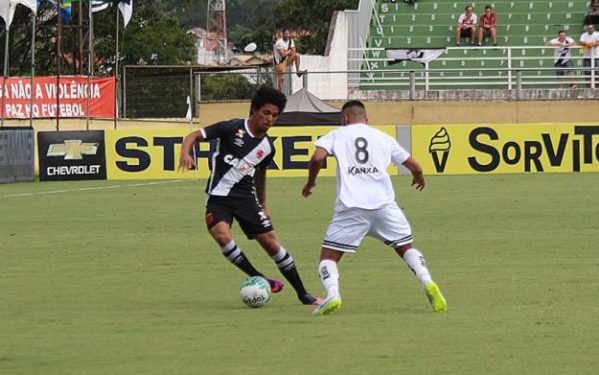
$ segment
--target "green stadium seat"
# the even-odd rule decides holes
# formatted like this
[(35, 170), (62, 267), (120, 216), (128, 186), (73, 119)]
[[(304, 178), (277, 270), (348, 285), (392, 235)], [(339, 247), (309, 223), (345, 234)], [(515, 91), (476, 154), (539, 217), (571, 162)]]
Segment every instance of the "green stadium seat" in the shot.
[(534, 2), (524, 1), (511, 1), (509, 5), (509, 10), (512, 12), (528, 12), (535, 11), (535, 4)]
[[(370, 26), (370, 32), (367, 44), (381, 50), (368, 52), (367, 57), (374, 60), (370, 67), (369, 78), (377, 72), (404, 67), (419, 69), (421, 64), (410, 62), (390, 65), (383, 61), (375, 61), (385, 55), (383, 48), (442, 48), (455, 46), (454, 34), (458, 18), (467, 3), (450, 0), (428, 0), (409, 5), (400, 0), (393, 3), (377, 0), (375, 10), (378, 20), (373, 17)], [(488, 3), (493, 5), (498, 15), (498, 46), (542, 46), (550, 39), (554, 38), (559, 29), (569, 30), (570, 36), (577, 40), (587, 5), (587, 0), (497, 0)], [(444, 74), (445, 77), (472, 77), (476, 76), (501, 77), (507, 73), (494, 70), (507, 67), (506, 60), (492, 60), (508, 55), (504, 49), (480, 49), (475, 47), (463, 49), (450, 49), (442, 57), (447, 60), (435, 60), (430, 63), (431, 69), (455, 69)], [(542, 73), (535, 68), (552, 67), (552, 50), (530, 49), (513, 51), (513, 68), (531, 68), (533, 73), (525, 72), (526, 75)], [(384, 87), (394, 88), (390, 74), (384, 75), (384, 84), (375, 85), (377, 89)], [(480, 16), (487, 2), (475, 2), (475, 13)], [(472, 41), (465, 39), (461, 44), (466, 45)], [(491, 42), (487, 37), (484, 42), (488, 46)]]

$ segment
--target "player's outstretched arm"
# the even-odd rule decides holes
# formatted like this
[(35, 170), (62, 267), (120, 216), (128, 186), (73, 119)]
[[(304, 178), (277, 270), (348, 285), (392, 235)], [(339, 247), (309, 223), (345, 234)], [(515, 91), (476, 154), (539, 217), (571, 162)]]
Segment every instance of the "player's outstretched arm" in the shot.
[(190, 154), (191, 150), (195, 143), (204, 140), (201, 130), (197, 130), (189, 134), (184, 138), (181, 149), (178, 170), (183, 171), (196, 168), (196, 161)]
[(328, 155), (328, 153), (325, 149), (317, 146), (309, 162), (309, 174), (308, 179), (302, 190), (302, 196), (307, 197), (312, 194), (312, 189), (316, 186), (315, 182), (324, 161)]
[(422, 169), (420, 165), (416, 160), (409, 156), (402, 164), (410, 171), (413, 177), (412, 181), (411, 186), (416, 186), (416, 189), (420, 191), (424, 189), (425, 185), (425, 182)]

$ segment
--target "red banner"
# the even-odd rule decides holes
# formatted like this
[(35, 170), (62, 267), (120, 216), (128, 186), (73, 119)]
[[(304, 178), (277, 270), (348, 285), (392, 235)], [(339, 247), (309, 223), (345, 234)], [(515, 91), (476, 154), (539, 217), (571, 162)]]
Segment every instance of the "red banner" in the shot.
[[(58, 109), (59, 118), (83, 118), (88, 116), (96, 118), (113, 118), (115, 113), (115, 78), (90, 78), (83, 76), (61, 76), (58, 83), (56, 77), (35, 77), (32, 91), (31, 78), (26, 77), (8, 78), (4, 87), (3, 82), (4, 78), (0, 78), (0, 99), (5, 93), (3, 110), (0, 114), (6, 118), (17, 118), (24, 119), (29, 118), (32, 112), (34, 118), (56, 118)], [(33, 93), (33, 101), (30, 100)]]

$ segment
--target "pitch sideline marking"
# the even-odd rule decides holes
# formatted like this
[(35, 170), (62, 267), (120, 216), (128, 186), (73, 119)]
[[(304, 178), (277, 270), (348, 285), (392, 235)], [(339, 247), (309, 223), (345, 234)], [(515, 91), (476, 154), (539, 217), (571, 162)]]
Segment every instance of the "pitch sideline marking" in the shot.
[(89, 187), (73, 189), (68, 189), (49, 191), (29, 193), (21, 193), (4, 195), (3, 198), (26, 197), (30, 196), (43, 195), (55, 194), (77, 192), (83, 191), (100, 190), (105, 190), (121, 188), (130, 187), (148, 186), (155, 185), (173, 183), (178, 183), (186, 180), (174, 180), (172, 181), (160, 181), (144, 183), (139, 183), (119, 185), (100, 186), (94, 187)]

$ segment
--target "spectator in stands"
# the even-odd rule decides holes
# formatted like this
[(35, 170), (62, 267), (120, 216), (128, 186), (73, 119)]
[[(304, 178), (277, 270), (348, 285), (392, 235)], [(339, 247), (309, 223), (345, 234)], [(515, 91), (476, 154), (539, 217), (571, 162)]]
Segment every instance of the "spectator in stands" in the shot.
[(288, 65), (295, 63), (297, 77), (301, 77), (306, 71), (300, 71), (300, 56), (296, 51), (294, 42), (291, 36), (291, 31), (288, 29), (284, 29), (282, 37), (278, 34), (274, 47), (274, 52), (273, 50), (274, 58), (275, 70), (277, 74), (278, 89), (283, 91), (286, 69)]
[[(595, 31), (594, 25), (586, 25), (586, 30), (580, 37), (580, 45), (583, 51), (583, 62), (585, 67), (591, 67), (594, 61), (594, 66), (595, 78), (598, 82), (599, 80), (599, 32)], [(585, 70), (585, 74), (591, 76), (591, 69)], [(589, 82), (588, 87), (592, 87), (591, 86), (589, 77)]]
[(456, 39), (456, 45), (459, 46), (461, 45), (461, 38), (469, 38), (472, 44), (474, 42), (474, 38), (476, 34), (477, 16), (473, 12), (473, 5), (469, 5), (465, 7), (465, 13), (461, 14), (458, 20), (458, 22), (455, 35)]
[[(560, 30), (558, 33), (558, 37), (547, 42), (546, 45), (549, 46), (556, 47), (554, 51), (554, 66), (556, 69), (556, 75), (563, 78), (567, 73), (571, 78), (571, 88), (576, 88), (576, 86), (573, 82), (575, 72), (572, 70), (573, 64), (571, 60), (572, 56), (570, 47), (577, 45), (574, 40), (568, 36), (564, 30)], [(560, 88), (563, 88), (563, 80), (560, 80)]]
[(598, 25), (599, 23), (599, 0), (592, 0), (589, 4), (588, 10), (584, 20), (584, 25), (590, 25), (588, 24)]
[(482, 46), (482, 42), (485, 35), (486, 34), (490, 36), (494, 47), (497, 45), (496, 30), (497, 20), (497, 16), (493, 9), (491, 5), (486, 5), (484, 9), (484, 14), (480, 16), (479, 30), (478, 39), (478, 46)]

